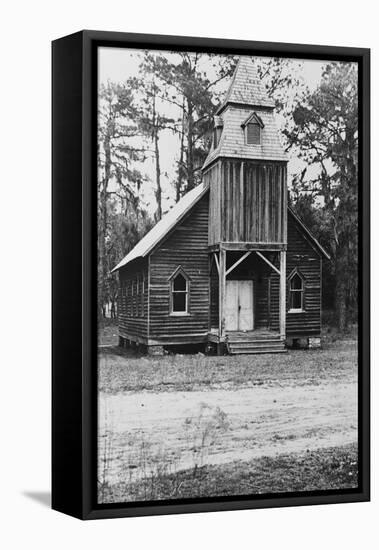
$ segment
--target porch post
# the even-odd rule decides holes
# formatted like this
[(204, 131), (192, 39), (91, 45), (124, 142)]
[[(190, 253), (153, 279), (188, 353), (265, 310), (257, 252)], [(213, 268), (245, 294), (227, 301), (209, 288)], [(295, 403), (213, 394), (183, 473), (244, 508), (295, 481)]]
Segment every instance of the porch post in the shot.
[(223, 249), (221, 243), (220, 245), (219, 268), (219, 334), (220, 340), (224, 338), (225, 334), (225, 303), (226, 281), (226, 253), (225, 249)]
[(286, 251), (280, 251), (280, 284), (279, 309), (280, 307), (279, 316), (280, 334), (280, 338), (284, 340), (286, 336)]

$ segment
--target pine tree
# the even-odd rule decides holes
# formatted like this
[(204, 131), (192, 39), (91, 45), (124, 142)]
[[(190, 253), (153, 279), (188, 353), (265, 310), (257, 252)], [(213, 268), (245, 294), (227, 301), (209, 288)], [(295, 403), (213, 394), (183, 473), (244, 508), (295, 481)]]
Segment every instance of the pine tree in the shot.
[[(176, 193), (177, 200), (185, 193), (195, 187), (201, 181), (201, 167), (206, 157), (208, 148), (208, 136), (211, 130), (213, 114), (219, 102), (220, 98), (214, 89), (216, 84), (231, 74), (235, 61), (233, 57), (219, 56), (213, 56), (204, 54), (181, 52), (174, 61), (163, 55), (150, 53), (145, 56), (143, 67), (145, 72), (155, 76), (160, 92), (159, 96), (161, 100), (176, 107), (178, 114), (177, 119), (171, 123), (172, 131), (180, 137), (180, 148), (177, 168)], [(205, 63), (212, 64), (216, 75), (211, 81), (203, 69)]]
[(131, 145), (130, 141), (139, 131), (137, 126), (133, 121), (136, 115), (136, 111), (133, 105), (133, 94), (131, 89), (125, 85), (110, 82), (100, 87), (99, 96), (98, 131), (98, 225), (98, 310), (99, 318), (104, 317), (105, 306), (111, 299), (110, 287), (112, 280), (109, 272), (113, 266), (112, 259), (109, 253), (109, 245), (114, 227), (109, 213), (114, 210), (115, 204), (111, 201), (117, 197), (119, 210), (123, 210), (125, 215), (134, 217), (138, 225), (139, 198), (138, 193), (142, 179), (141, 173), (133, 167), (133, 163), (143, 157), (143, 153)]
[(352, 63), (330, 63), (325, 66), (320, 86), (313, 92), (309, 94), (305, 102), (298, 104), (293, 114), (294, 126), (286, 135), (290, 145), (296, 147), (307, 164), (318, 168), (318, 176), (312, 179), (303, 178), (297, 182), (299, 193), (312, 197), (314, 208), (322, 211), (322, 230), (327, 229), (333, 264), (335, 305), (339, 330), (344, 330), (350, 319), (357, 313), (357, 288), (358, 274), (357, 270), (358, 232), (358, 114), (357, 65)]

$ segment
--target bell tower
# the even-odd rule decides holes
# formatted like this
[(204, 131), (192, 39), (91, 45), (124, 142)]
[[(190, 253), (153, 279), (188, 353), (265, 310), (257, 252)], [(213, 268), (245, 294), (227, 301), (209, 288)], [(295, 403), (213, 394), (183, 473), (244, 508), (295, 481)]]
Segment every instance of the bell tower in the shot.
[(286, 295), (287, 202), (287, 158), (279, 138), (279, 131), (276, 125), (273, 100), (269, 98), (261, 82), (252, 58), (241, 55), (236, 68), (226, 98), (217, 111), (214, 121), (213, 144), (203, 167), (203, 181), (209, 185), (210, 194), (208, 244), (211, 258), (217, 264), (219, 297), (218, 311), (219, 317), (218, 336), (222, 342), (228, 329), (226, 283), (233, 270), (250, 256), (256, 257), (280, 277), (279, 312), (280, 339), (285, 339)]

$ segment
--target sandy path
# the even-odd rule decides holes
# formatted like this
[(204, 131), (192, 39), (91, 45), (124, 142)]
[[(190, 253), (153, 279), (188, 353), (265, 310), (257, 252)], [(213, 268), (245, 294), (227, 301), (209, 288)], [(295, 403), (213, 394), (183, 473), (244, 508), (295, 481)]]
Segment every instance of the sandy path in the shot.
[[(264, 385), (233, 390), (217, 389), (189, 392), (147, 392), (113, 395), (101, 394), (99, 400), (99, 423), (100, 433), (99, 458), (105, 457), (104, 445), (107, 441), (107, 481), (113, 483), (118, 482), (128, 469), (133, 469), (133, 476), (143, 475), (141, 464), (145, 459), (145, 476), (146, 472), (146, 458), (163, 462), (172, 461), (175, 470), (192, 467), (200, 460), (198, 448), (199, 438), (207, 426), (213, 426), (208, 441), (213, 442), (202, 455), (203, 463), (218, 464), (240, 459), (245, 460), (261, 456), (345, 444), (357, 441), (357, 387), (355, 382), (313, 385), (274, 387)], [(218, 406), (226, 415), (227, 427), (215, 428), (212, 419)], [(99, 463), (99, 476), (105, 475)], [(199, 415), (202, 409), (203, 415), (200, 420)]]

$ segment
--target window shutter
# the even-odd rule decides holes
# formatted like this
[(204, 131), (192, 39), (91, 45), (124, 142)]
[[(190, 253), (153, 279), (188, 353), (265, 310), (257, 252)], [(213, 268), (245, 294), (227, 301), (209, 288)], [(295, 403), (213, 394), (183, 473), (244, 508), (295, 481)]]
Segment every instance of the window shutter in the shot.
[(247, 144), (259, 145), (260, 143), (260, 129), (261, 131), (259, 124), (255, 123), (248, 123), (247, 125), (246, 134), (246, 138)]

